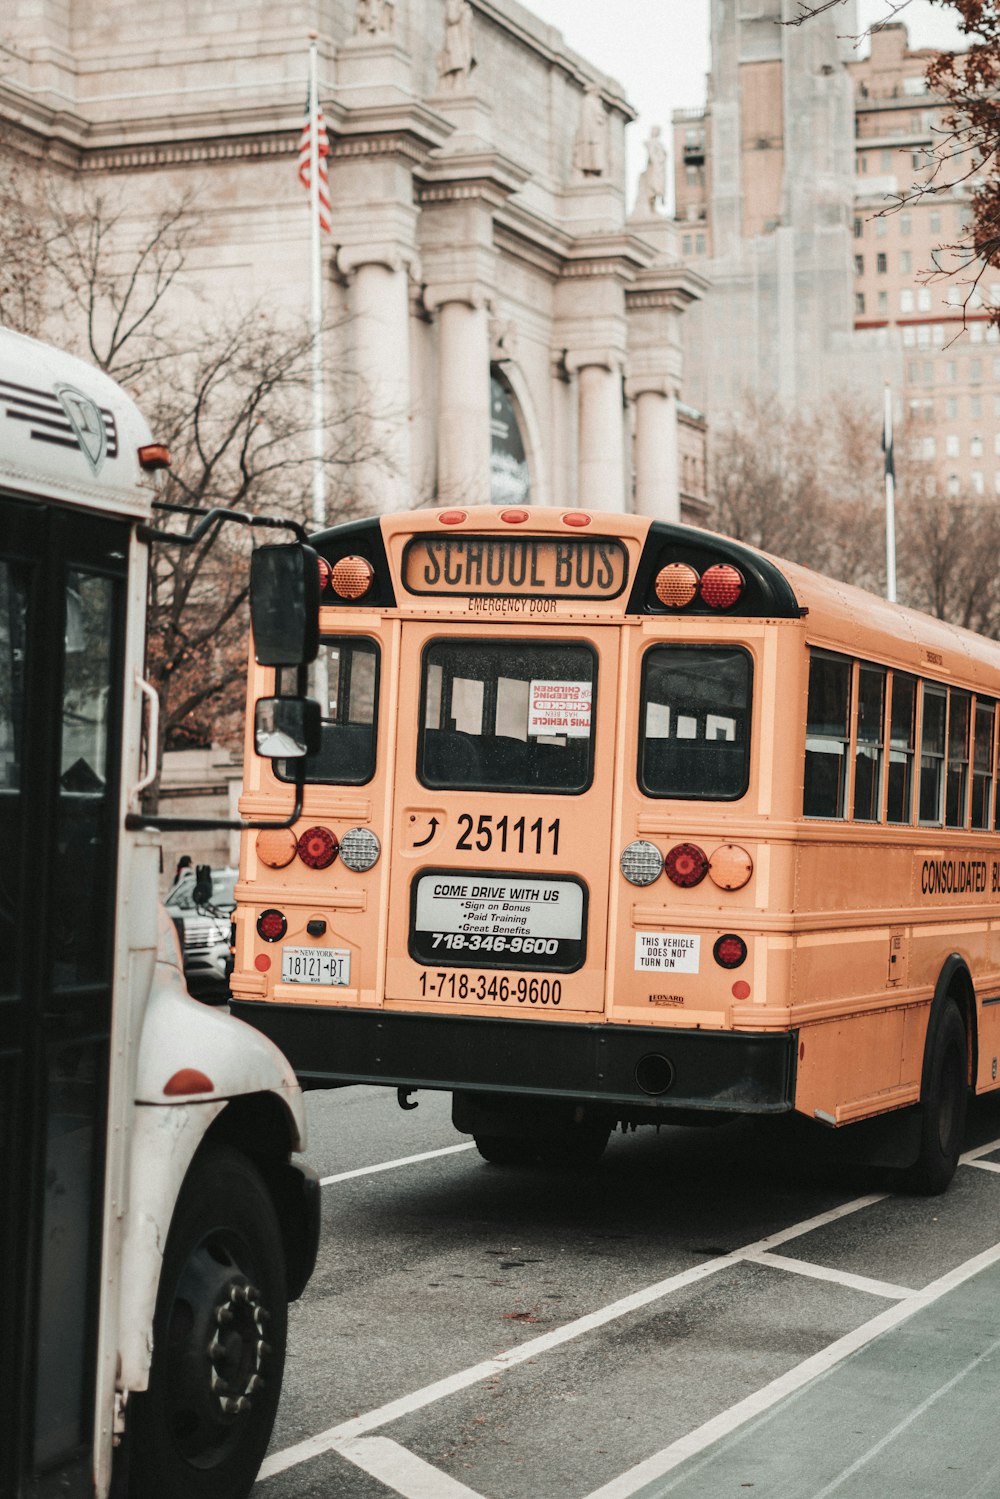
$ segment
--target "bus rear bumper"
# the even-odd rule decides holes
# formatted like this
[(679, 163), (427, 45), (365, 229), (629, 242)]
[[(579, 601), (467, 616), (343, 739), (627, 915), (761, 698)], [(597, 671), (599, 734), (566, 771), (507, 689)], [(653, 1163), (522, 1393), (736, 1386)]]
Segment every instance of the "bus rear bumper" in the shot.
[(583, 1024), (481, 1016), (448, 1016), (319, 1007), (233, 1000), (232, 1013), (262, 1031), (284, 1052), (305, 1087), (363, 1084), (561, 1099), (654, 1111), (692, 1110), (750, 1114), (784, 1113), (794, 1108), (796, 1033), (752, 1033)]

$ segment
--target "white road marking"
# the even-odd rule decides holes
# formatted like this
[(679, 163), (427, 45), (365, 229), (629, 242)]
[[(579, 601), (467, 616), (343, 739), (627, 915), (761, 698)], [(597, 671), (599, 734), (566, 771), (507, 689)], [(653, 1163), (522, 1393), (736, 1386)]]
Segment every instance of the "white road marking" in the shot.
[[(866, 1322), (731, 1407), (590, 1494), (585, 1499), (631, 1499), (639, 1490), (706, 1450), (817, 1377), (825, 1375), (851, 1355), (981, 1271), (1000, 1261), (1000, 1247), (998, 1243)], [(659, 1492), (667, 1494), (673, 1484)], [(677, 1483), (683, 1481), (684, 1475), (678, 1475)]]
[(883, 1200), (885, 1194), (868, 1194), (812, 1217), (744, 1247), (706, 1261), (635, 1292), (552, 1331), (527, 1340), (495, 1356), (299, 1442), (268, 1457), (260, 1469), (262, 1480), (330, 1451), (345, 1440), (356, 1438), (547, 1352), (727, 1268), (731, 1268), (749, 1254), (762, 1252)]
[(336, 1444), (334, 1450), (405, 1499), (483, 1499), (479, 1494), (422, 1459), (391, 1439), (383, 1437), (370, 1437)]
[(388, 1171), (429, 1160), (475, 1149), (475, 1141), (458, 1144), (416, 1154), (410, 1156), (355, 1169), (326, 1177), (320, 1180), (320, 1186), (325, 1186), (377, 1173)]
[(975, 1168), (989, 1172), (1000, 1174), (1000, 1163), (983, 1160), (974, 1160), (966, 1163)]
[(770, 1253), (764, 1252), (756, 1254), (745, 1254), (745, 1259), (764, 1265), (769, 1265), (788, 1272), (828, 1282), (893, 1300), (902, 1300), (914, 1294), (913, 1288), (905, 1287), (796, 1259)]
[(882, 1438), (841, 1472), (838, 1476), (815, 1495), (812, 1499), (826, 1499), (866, 1465), (909, 1427), (980, 1364), (995, 1353), (1000, 1346), (1000, 1339), (996, 1339), (988, 1348), (971, 1360), (951, 1378), (928, 1396)]

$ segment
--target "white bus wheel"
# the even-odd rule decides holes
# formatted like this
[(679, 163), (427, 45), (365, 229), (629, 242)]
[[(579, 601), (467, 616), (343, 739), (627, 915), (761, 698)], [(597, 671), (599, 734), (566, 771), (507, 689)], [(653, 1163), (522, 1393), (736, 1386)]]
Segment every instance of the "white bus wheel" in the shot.
[(225, 1145), (208, 1145), (195, 1158), (178, 1198), (165, 1250), (154, 1322), (154, 1343), (149, 1389), (130, 1405), (130, 1499), (243, 1499), (250, 1491), (270, 1438), (280, 1393), (287, 1328), (286, 1276), (281, 1234), (270, 1196), (256, 1167), (239, 1152)]

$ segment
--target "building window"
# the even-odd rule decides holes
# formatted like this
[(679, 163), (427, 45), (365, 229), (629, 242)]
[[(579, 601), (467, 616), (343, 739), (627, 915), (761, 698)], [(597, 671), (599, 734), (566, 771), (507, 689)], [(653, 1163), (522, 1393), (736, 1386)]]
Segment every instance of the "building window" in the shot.
[(885, 291), (879, 291), (877, 295), (878, 312), (888, 312), (888, 293)]
[(865, 298), (864, 293), (859, 292), (855, 294), (855, 310), (857, 314), (865, 314)]
[(888, 149), (882, 149), (880, 152), (880, 172), (889, 174), (892, 170), (892, 152)]
[(980, 458), (983, 454), (983, 442), (981, 434), (974, 434), (970, 439), (970, 456), (974, 458)]
[(879, 252), (876, 258), (876, 269), (879, 274), (885, 274), (887, 270), (887, 255), (883, 252)]
[(695, 251), (697, 255), (701, 255), (705, 253), (705, 238), (704, 234), (696, 234), (695, 239)]
[(941, 230), (941, 216), (940, 211), (935, 210), (930, 213), (929, 220), (930, 234), (935, 235), (940, 234)]
[(957, 398), (953, 397), (949, 397), (946, 401), (946, 418), (953, 419), (957, 418)]
[(854, 256), (855, 270), (856, 274), (860, 275), (864, 275), (864, 259), (862, 255), (858, 254)]
[(689, 257), (692, 252), (692, 238), (690, 234), (682, 236), (682, 254)]
[(960, 449), (959, 438), (957, 434), (949, 434), (946, 436), (945, 449), (947, 455), (956, 457), (959, 456)]
[(984, 493), (984, 476), (982, 472), (978, 470), (973, 470), (970, 475), (970, 479), (972, 491), (976, 495), (981, 497)]
[(910, 274), (912, 271), (912, 252), (908, 251), (903, 251), (900, 257), (900, 269), (903, 274)]
[(875, 227), (876, 237), (885, 237), (887, 232), (887, 223), (886, 219), (882, 217), (878, 217), (875, 221)]
[(899, 218), (900, 234), (903, 236), (909, 236), (912, 229), (912, 217), (910, 213), (900, 213)]
[(863, 223), (862, 219), (856, 217), (853, 222), (853, 228), (854, 236), (857, 240), (863, 237)]
[(949, 383), (956, 383), (957, 377), (957, 366), (954, 360), (946, 361), (945, 370), (946, 381)]
[(923, 383), (930, 385), (934, 384), (934, 368), (932, 362), (925, 362), (923, 366)]
[(980, 382), (982, 378), (982, 362), (981, 358), (974, 358), (970, 360), (969, 369), (969, 377), (970, 383)]
[(947, 482), (947, 492), (950, 497), (956, 497), (959, 493), (959, 481), (956, 474), (949, 474)]
[(975, 419), (981, 418), (982, 414), (982, 398), (978, 393), (970, 397), (970, 416)]
[(929, 287), (922, 287), (918, 289), (917, 300), (917, 304), (920, 310), (925, 311), (931, 310), (931, 293)]
[(903, 312), (912, 312), (914, 309), (914, 295), (912, 289), (905, 288), (900, 291), (900, 310)]
[(997, 432), (994, 436), (994, 453), (998, 456), (1000, 456), (1000, 432)]
[(969, 328), (970, 340), (972, 344), (981, 344), (984, 340), (984, 326), (982, 322), (973, 322)]
[[(920, 365), (914, 361), (907, 364), (907, 375), (908, 383), (913, 384), (919, 383), (920, 375)], [(996, 399), (1000, 400), (1000, 396)]]

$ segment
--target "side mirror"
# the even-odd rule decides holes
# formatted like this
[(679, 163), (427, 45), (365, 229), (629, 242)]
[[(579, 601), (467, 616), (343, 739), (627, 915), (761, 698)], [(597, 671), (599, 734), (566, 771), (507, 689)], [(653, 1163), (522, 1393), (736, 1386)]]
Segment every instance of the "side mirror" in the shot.
[(258, 700), (255, 707), (254, 738), (255, 751), (259, 756), (270, 759), (301, 758), (319, 751), (321, 738), (321, 706), (315, 699), (271, 697)]
[(262, 546), (251, 554), (250, 605), (256, 660), (259, 665), (293, 667), (308, 664), (315, 660), (319, 645), (319, 561), (317, 553), (309, 546), (296, 544)]

